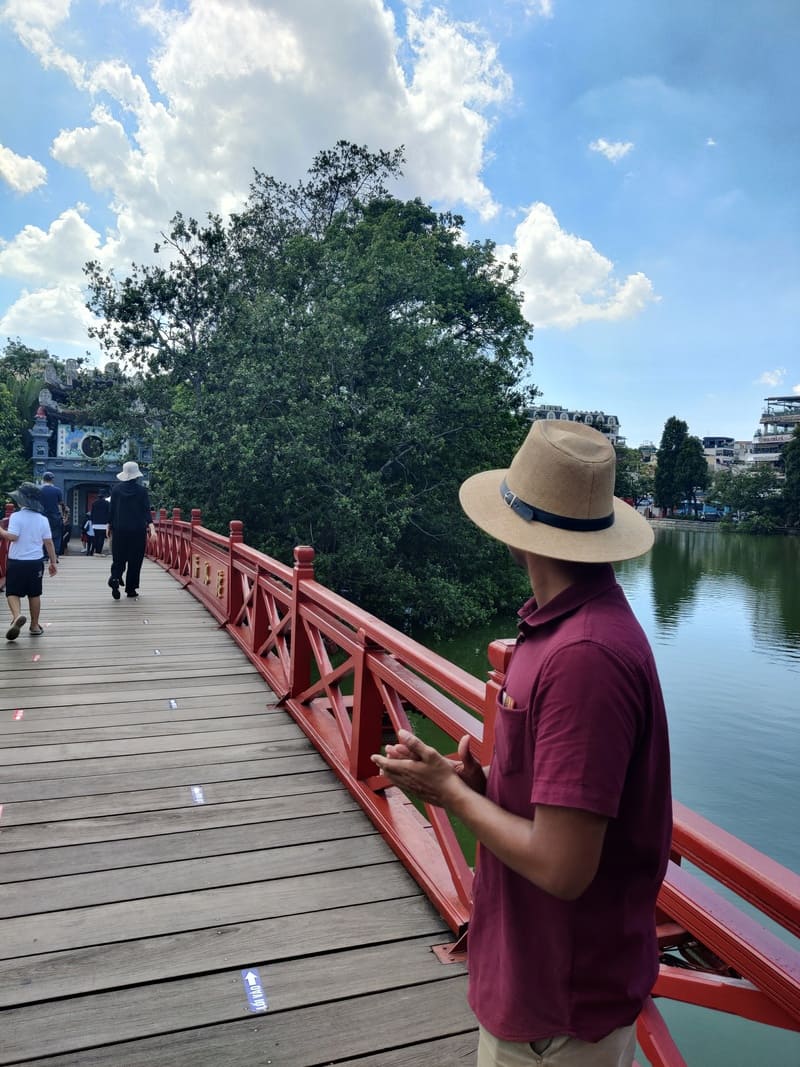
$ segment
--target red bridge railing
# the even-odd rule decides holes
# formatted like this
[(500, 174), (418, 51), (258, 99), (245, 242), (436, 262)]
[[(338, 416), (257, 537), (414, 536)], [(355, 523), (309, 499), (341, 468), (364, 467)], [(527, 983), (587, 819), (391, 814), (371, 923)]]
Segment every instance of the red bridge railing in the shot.
[[(473, 872), (442, 809), (426, 806), (422, 812), (375, 770), (369, 758), (399, 727), (409, 728), (413, 716), (425, 716), (455, 743), (468, 733), (475, 756), (486, 765), (493, 750), (494, 711), (512, 644), (496, 640), (487, 649), (491, 669), (484, 683), (315, 581), (312, 547), (296, 547), (291, 568), (243, 544), (242, 523), (232, 521), (228, 538), (202, 528), (199, 510), (186, 522), (177, 508), (170, 519), (162, 509), (150, 555), (205, 605), (235, 639), (431, 899), (457, 936), (465, 934), (469, 921)], [(732, 1014), (788, 1030), (800, 1031), (800, 953), (790, 940), (800, 934), (800, 877), (676, 802), (672, 857), (659, 900), (657, 922), (662, 962), (654, 994)], [(653, 1067), (677, 1067), (684, 1062), (652, 998), (637, 1022), (639, 1042)], [(730, 898), (731, 893), (788, 933), (780, 938)]]

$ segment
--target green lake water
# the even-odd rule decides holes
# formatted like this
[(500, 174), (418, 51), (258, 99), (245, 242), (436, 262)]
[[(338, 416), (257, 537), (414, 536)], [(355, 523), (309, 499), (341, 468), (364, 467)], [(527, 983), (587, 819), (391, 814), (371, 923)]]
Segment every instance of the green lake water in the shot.
[[(800, 547), (800, 538), (727, 534), (714, 530), (658, 529), (653, 551), (643, 558), (617, 565), (617, 577), (652, 644), (659, 670), (670, 722), (674, 797), (794, 871), (800, 872)], [(690, 1067), (800, 1067), (800, 1036), (663, 1000), (658, 1002)], [(491, 639), (515, 636), (516, 618), (510, 613), (489, 626), (432, 646), (440, 653), (482, 679), (487, 676), (486, 648)]]

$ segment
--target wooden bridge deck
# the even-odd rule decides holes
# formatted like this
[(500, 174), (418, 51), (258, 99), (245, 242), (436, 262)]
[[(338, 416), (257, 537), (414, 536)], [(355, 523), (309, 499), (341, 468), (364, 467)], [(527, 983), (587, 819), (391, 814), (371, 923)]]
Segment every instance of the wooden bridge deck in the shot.
[[(17, 642), (0, 644), (0, 1063), (66, 1067), (205, 1067), (345, 1064), (362, 1067), (473, 1064), (477, 1040), (461, 965), (441, 965), (429, 948), (452, 939), (448, 930), (369, 822), (233, 642), (195, 600), (156, 565), (145, 562), (141, 600), (114, 602), (106, 585), (109, 559), (65, 556), (57, 580), (46, 580), (40, 639), (23, 630)], [(259, 981), (269, 1007), (251, 1011), (246, 988)]]

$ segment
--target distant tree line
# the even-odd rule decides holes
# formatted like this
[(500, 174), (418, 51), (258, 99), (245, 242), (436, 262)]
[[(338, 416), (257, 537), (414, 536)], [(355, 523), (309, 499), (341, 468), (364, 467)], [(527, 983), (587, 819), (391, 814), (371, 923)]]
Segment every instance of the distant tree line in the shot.
[(800, 427), (796, 428), (792, 439), (785, 447), (782, 455), (784, 476), (772, 467), (757, 464), (747, 468), (736, 466), (719, 471), (712, 476), (707, 464), (700, 439), (689, 435), (686, 422), (673, 416), (666, 421), (657, 455), (657, 465), (654, 482), (654, 503), (670, 511), (685, 505), (690, 513), (699, 512), (698, 494), (702, 494), (704, 501), (724, 511), (723, 523), (736, 524), (741, 532), (769, 532), (784, 526), (791, 527), (800, 525)]

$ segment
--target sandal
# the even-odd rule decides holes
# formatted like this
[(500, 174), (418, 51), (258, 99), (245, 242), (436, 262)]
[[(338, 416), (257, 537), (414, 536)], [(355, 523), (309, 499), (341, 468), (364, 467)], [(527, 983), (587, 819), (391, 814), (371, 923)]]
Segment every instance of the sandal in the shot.
[(10, 641), (16, 640), (20, 631), (27, 621), (26, 617), (22, 615), (18, 615), (13, 621), (6, 633), (6, 639)]
[(41, 636), (44, 632), (43, 628), (40, 625), (39, 627), (33, 628), (34, 627), (29, 628), (29, 632), (31, 636)]

